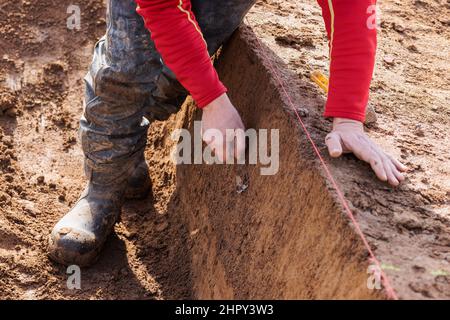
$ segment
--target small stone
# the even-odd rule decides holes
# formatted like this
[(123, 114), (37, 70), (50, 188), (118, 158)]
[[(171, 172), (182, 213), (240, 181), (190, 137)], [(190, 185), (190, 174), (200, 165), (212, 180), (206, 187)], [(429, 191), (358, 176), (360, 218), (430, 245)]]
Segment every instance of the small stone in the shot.
[(400, 24), (394, 23), (393, 25), (393, 29), (398, 32), (400, 33), (404, 33), (405, 32), (405, 28), (404, 26)]
[(415, 265), (412, 267), (414, 271), (419, 273), (423, 273), (427, 270), (424, 267), (416, 265)]
[(37, 183), (39, 184), (43, 184), (45, 181), (45, 177), (44, 176), (41, 176), (37, 177)]
[(0, 192), (0, 203), (7, 202), (10, 198), (10, 197), (7, 193), (3, 192)]
[(300, 117), (304, 118), (309, 116), (309, 111), (305, 108), (298, 108), (297, 110), (300, 116)]
[(419, 52), (418, 48), (414, 45), (411, 45), (406, 48), (411, 52), (415, 53), (419, 53)]
[(383, 59), (384, 62), (389, 65), (394, 65), (395, 61), (395, 57), (389, 54), (387, 55), (385, 55)]
[(421, 222), (414, 216), (406, 214), (395, 214), (394, 216), (394, 220), (397, 225), (405, 228), (409, 230), (421, 230), (423, 227)]
[(27, 200), (19, 200), (22, 205), (23, 210), (28, 214), (33, 217), (35, 217), (41, 213), (36, 207), (35, 203), (31, 201)]
[(13, 145), (13, 138), (10, 136), (4, 136), (2, 140), (4, 145), (5, 145), (9, 148), (11, 148)]
[(424, 137), (425, 135), (425, 133), (423, 129), (420, 125), (417, 125), (415, 129), (414, 134), (419, 137)]

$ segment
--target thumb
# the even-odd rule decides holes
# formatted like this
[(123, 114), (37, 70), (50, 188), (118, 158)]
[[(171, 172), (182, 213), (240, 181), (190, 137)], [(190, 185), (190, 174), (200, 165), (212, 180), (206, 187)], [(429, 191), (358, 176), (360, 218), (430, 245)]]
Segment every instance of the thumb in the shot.
[(326, 135), (325, 142), (328, 148), (329, 153), (331, 157), (340, 157), (343, 151), (342, 148), (341, 140), (339, 134), (335, 132), (331, 132), (327, 136)]

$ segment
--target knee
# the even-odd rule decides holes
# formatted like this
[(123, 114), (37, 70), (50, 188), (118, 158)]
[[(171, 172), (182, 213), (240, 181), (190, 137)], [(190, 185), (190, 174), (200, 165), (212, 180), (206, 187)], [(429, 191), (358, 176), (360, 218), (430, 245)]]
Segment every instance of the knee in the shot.
[(144, 52), (136, 53), (137, 49), (132, 47), (129, 54), (113, 55), (111, 46), (106, 45), (107, 37), (103, 37), (95, 46), (93, 59), (88, 74), (85, 78), (87, 88), (90, 90), (93, 96), (98, 96), (107, 101), (135, 103), (146, 99), (154, 86), (154, 80), (158, 72), (161, 68), (161, 62), (150, 59), (145, 58), (149, 53)]

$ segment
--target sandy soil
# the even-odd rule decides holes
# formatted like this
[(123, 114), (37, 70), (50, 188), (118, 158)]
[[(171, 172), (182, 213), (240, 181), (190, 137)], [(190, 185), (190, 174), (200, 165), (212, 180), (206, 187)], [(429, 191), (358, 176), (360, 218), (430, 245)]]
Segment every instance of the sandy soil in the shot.
[[(371, 102), (377, 112), (379, 123), (369, 129), (370, 135), (386, 149), (403, 161), (410, 169), (407, 182), (395, 191), (380, 183), (374, 183), (369, 169), (355, 176), (354, 157), (347, 158), (344, 166), (341, 160), (329, 160), (333, 168), (333, 174), (337, 177), (363, 228), (391, 280), (406, 289), (405, 296), (413, 298), (448, 298), (450, 294), (449, 283), (450, 244), (449, 240), (450, 194), (450, 155), (448, 151), (450, 146), (448, 127), (450, 116), (448, 83), (449, 79), (449, 53), (448, 4), (444, 1), (380, 1), (381, 14), (381, 27), (376, 70), (371, 90)], [(291, 6), (282, 1), (267, 1), (272, 10), (266, 10), (267, 6), (256, 7), (249, 20), (257, 34), (282, 58), (292, 72), (297, 74), (305, 90), (301, 94), (305, 99), (316, 95), (319, 90), (314, 90), (308, 79), (311, 70), (327, 70), (327, 48), (322, 27), (320, 12), (314, 1), (290, 1)], [(312, 127), (327, 128), (321, 124), (312, 123)]]
[[(66, 24), (68, 1), (31, 1), (15, 2), (2, 0), (0, 6), (0, 205), (0, 299), (156, 299), (201, 297), (199, 290), (207, 286), (199, 281), (199, 271), (191, 269), (193, 265), (201, 266), (198, 260), (199, 250), (209, 246), (196, 244), (197, 221), (187, 221), (190, 202), (188, 191), (204, 196), (204, 178), (192, 182), (186, 191), (176, 192), (179, 180), (193, 175), (187, 168), (178, 173), (168, 159), (171, 143), (168, 138), (172, 129), (186, 124), (189, 112), (175, 116), (165, 123), (155, 123), (150, 130), (147, 157), (151, 169), (153, 196), (142, 201), (127, 204), (120, 222), (96, 265), (82, 272), (82, 290), (73, 292), (66, 287), (66, 269), (49, 261), (45, 253), (47, 235), (51, 227), (75, 202), (84, 184), (82, 172), (82, 155), (77, 139), (78, 120), (82, 110), (82, 79), (90, 61), (93, 46), (105, 29), (103, 1), (79, 0), (82, 16), (81, 30), (67, 30)], [(350, 156), (340, 160), (329, 160), (334, 174), (338, 179), (377, 255), (401, 298), (450, 298), (450, 188), (449, 89), (449, 36), (448, 3), (443, 0), (399, 1), (381, 1), (382, 19), (377, 67), (372, 88), (372, 101), (380, 121), (369, 129), (371, 136), (411, 167), (406, 184), (394, 190), (376, 181), (370, 171)], [(297, 97), (319, 113), (323, 104), (321, 93), (309, 80), (309, 72), (315, 69), (327, 70), (327, 46), (319, 9), (313, 0), (266, 1), (258, 3), (248, 16), (248, 23), (265, 44), (280, 58), (280, 63), (297, 81), (294, 87)], [(330, 124), (309, 112), (309, 125), (317, 131), (317, 142), (324, 151), (322, 139)], [(215, 271), (218, 280), (235, 267), (246, 263), (227, 251), (234, 266), (225, 265)], [(215, 297), (232, 295), (227, 288), (243, 279), (235, 278), (226, 284), (218, 283)], [(343, 259), (323, 264), (323, 268), (338, 268), (347, 260)], [(226, 205), (217, 204), (215, 210), (227, 210)], [(259, 285), (244, 279), (243, 286)], [(214, 177), (215, 171), (207, 171), (204, 176)], [(277, 184), (268, 185), (268, 191), (277, 189)], [(198, 208), (199, 216), (210, 208)], [(228, 202), (226, 189), (219, 189)], [(233, 296), (248, 297), (248, 291)], [(312, 293), (296, 296), (315, 297)], [(257, 197), (248, 201), (255, 204)]]

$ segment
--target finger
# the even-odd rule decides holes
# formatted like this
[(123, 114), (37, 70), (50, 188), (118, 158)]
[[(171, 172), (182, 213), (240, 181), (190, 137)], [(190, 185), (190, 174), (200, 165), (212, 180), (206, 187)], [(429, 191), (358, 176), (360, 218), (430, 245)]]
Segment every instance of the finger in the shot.
[(370, 164), (375, 173), (378, 178), (379, 179), (383, 181), (387, 181), (387, 174), (385, 170), (382, 158), (377, 149), (377, 148), (370, 139), (366, 139), (367, 143), (367, 149), (369, 149), (368, 156), (370, 160), (369, 161)]
[(245, 137), (245, 133), (243, 129), (236, 129), (236, 136), (235, 141), (236, 151), (235, 155), (237, 160), (239, 164), (241, 159), (242, 163), (245, 161), (245, 154), (246, 144)]
[(401, 173), (392, 161), (393, 160), (389, 157), (388, 156), (389, 161), (389, 165), (391, 166), (393, 174), (394, 174), (399, 182), (401, 182), (405, 180), (405, 178), (404, 174)]
[(392, 165), (391, 167), (390, 160), (386, 157), (382, 157), (383, 164), (385, 172), (386, 172), (387, 178), (388, 183), (393, 186), (398, 186), (399, 184), (399, 182), (395, 175), (394, 176)]
[(386, 174), (382, 160), (377, 153), (376, 153), (372, 151), (372, 153), (369, 157), (370, 160), (368, 162), (370, 163), (371, 167), (375, 173), (378, 178), (379, 179), (383, 181), (387, 181), (387, 174)]
[(223, 149), (225, 160), (224, 160), (226, 164), (234, 164), (234, 162), (236, 151), (236, 134), (235, 129), (227, 129), (226, 139), (224, 140)]
[(407, 171), (408, 168), (395, 158), (393, 156), (389, 155), (387, 155), (393, 164), (399, 171), (403, 172)]
[(371, 168), (375, 173), (378, 178), (383, 181), (387, 181), (387, 174), (385, 169), (383, 163), (382, 159), (374, 146), (372, 140), (364, 138), (364, 144), (357, 138), (352, 136), (343, 141), (357, 157), (362, 160), (370, 164)]
[(208, 143), (207, 144), (211, 150), (213, 155), (219, 163), (223, 163), (224, 161), (224, 144), (223, 139), (218, 139), (217, 136), (209, 136), (205, 135), (205, 139), (203, 140)]
[(216, 158), (218, 159), (220, 163), (224, 163), (225, 161), (225, 153), (224, 151), (225, 145), (222, 140), (222, 143), (219, 143), (215, 141), (212, 144), (212, 149), (214, 150)]
[(343, 150), (342, 149), (341, 139), (338, 133), (334, 132), (330, 132), (326, 137), (325, 140), (329, 153), (331, 157), (337, 157), (341, 156)]
[(213, 136), (205, 135), (202, 134), (202, 139), (207, 145), (211, 145), (214, 139), (213, 140)]
[(229, 141), (227, 138), (224, 153), (226, 155), (226, 159), (225, 160), (227, 164), (233, 164), (234, 162), (235, 155), (236, 151), (235, 152), (236, 146), (235, 139), (233, 136)]

